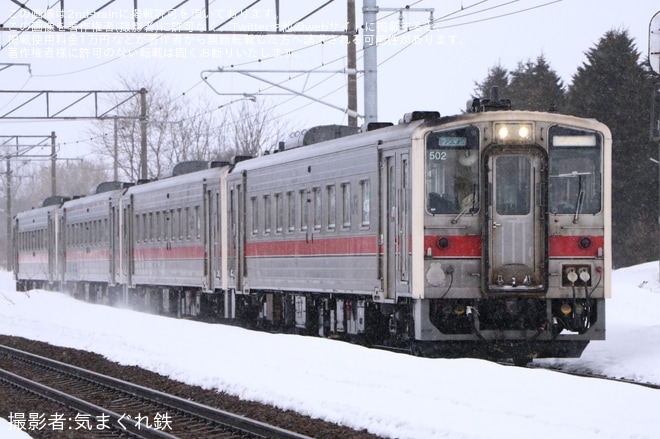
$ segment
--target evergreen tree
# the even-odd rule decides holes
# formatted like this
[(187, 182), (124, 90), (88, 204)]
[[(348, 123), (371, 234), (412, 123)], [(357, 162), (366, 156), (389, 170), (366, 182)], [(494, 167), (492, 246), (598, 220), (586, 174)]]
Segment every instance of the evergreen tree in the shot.
[(500, 98), (509, 98), (509, 74), (508, 70), (498, 63), (498, 64), (490, 68), (487, 76), (481, 83), (475, 82), (474, 98), (490, 99), (491, 87), (499, 87), (499, 94)]
[(536, 59), (536, 62), (528, 61), (525, 63), (519, 63), (517, 69), (511, 73), (511, 77), (509, 86), (510, 92), (510, 96), (503, 96), (511, 99), (513, 108), (518, 110), (547, 111), (551, 109), (558, 111), (562, 111), (564, 106), (564, 84), (555, 71), (550, 68), (550, 67), (543, 54)]
[(652, 81), (648, 71), (639, 61), (640, 56), (627, 31), (611, 30), (602, 37), (595, 47), (586, 52), (587, 61), (577, 70), (568, 94), (568, 112), (578, 116), (595, 118), (608, 125), (612, 132), (613, 142), (612, 152), (613, 254), (615, 267), (629, 265), (658, 259), (658, 168), (649, 158), (657, 156), (657, 146), (649, 141), (649, 106)]

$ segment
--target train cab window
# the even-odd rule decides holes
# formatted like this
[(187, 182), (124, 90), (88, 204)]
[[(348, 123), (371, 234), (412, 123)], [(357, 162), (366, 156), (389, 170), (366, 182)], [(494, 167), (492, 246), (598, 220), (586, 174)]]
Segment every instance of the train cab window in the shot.
[(577, 130), (558, 126), (554, 126), (549, 129), (549, 161), (548, 202), (549, 211), (554, 214), (564, 214), (579, 215), (580, 213), (595, 214), (601, 211), (602, 178), (601, 167), (601, 152), (602, 138), (600, 134), (592, 131)]
[(478, 209), (479, 161), (479, 131), (476, 127), (471, 126), (450, 130), (428, 132), (426, 140), (426, 156), (425, 160), (426, 182), (426, 210), (431, 215), (442, 214), (476, 213)]

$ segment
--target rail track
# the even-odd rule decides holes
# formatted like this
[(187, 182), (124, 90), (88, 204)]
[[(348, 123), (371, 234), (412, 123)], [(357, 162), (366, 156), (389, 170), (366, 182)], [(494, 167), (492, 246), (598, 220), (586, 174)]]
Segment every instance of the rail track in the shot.
[(552, 367), (530, 364), (525, 367), (536, 369), (542, 369), (565, 374), (585, 378), (599, 379), (618, 382), (627, 384), (631, 384), (658, 390), (660, 389), (660, 385), (652, 383), (635, 381), (630, 379), (610, 377), (605, 375), (598, 374), (588, 371), (583, 372), (566, 370), (556, 367)]
[(558, 367), (544, 366), (538, 364), (530, 363), (524, 366), (517, 365), (511, 362), (503, 361), (499, 361), (498, 364), (506, 366), (517, 367), (524, 367), (532, 369), (546, 370), (559, 373), (585, 378), (599, 379), (604, 380), (636, 385), (653, 389), (660, 389), (660, 385), (652, 383), (635, 381), (630, 379), (610, 377), (605, 375), (595, 373), (588, 371), (581, 372), (562, 369)]
[(4, 382), (47, 400), (56, 402), (63, 407), (62, 412), (70, 412), (57, 419), (50, 419), (48, 423), (58, 422), (57, 427), (63, 430), (80, 429), (105, 436), (119, 435), (123, 437), (144, 438), (252, 438), (301, 439), (309, 437), (303, 435), (224, 411), (108, 376), (9, 347), (0, 345), (0, 382)]

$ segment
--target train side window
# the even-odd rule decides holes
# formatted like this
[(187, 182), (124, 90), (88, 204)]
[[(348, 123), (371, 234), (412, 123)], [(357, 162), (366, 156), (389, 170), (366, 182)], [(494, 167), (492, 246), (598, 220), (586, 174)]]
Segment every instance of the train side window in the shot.
[(341, 184), (342, 200), (342, 229), (350, 229), (351, 225), (351, 189), (350, 182)]
[(185, 207), (185, 211), (183, 217), (184, 223), (184, 227), (185, 239), (190, 241), (191, 237), (191, 230), (192, 226), (191, 222), (191, 212), (189, 207)]
[(300, 207), (300, 230), (304, 232), (307, 231), (308, 225), (308, 220), (307, 191), (304, 189), (299, 191)]
[(333, 185), (328, 185), (326, 189), (327, 193), (327, 224), (328, 230), (336, 230), (336, 187), (333, 183)]
[(103, 236), (103, 242), (105, 243), (109, 243), (109, 223), (107, 218), (104, 219)]
[(142, 238), (143, 242), (148, 242), (149, 236), (148, 217), (147, 213), (143, 213), (142, 216)]
[(168, 211), (167, 226), (168, 239), (171, 243), (172, 242), (176, 241), (176, 213), (175, 209), (170, 209), (169, 213)]
[(157, 211), (153, 213), (153, 220), (154, 222), (153, 226), (154, 241), (160, 241), (161, 237), (160, 236), (160, 213), (161, 212)]
[(366, 179), (360, 181), (361, 199), (362, 204), (361, 207), (361, 226), (364, 228), (369, 228), (370, 222), (370, 209), (371, 199), (370, 184), (370, 180)]
[(252, 234), (255, 235), (258, 233), (258, 207), (257, 198), (252, 196), (250, 202), (251, 200), (250, 206), (251, 204), (252, 230)]
[(201, 223), (200, 208), (199, 204), (194, 207), (194, 225), (195, 239), (200, 241), (201, 237)]
[(275, 233), (281, 234), (283, 230), (283, 198), (281, 193), (278, 193), (274, 195), (275, 197)]
[(152, 242), (156, 240), (157, 236), (157, 222), (156, 213), (154, 212), (150, 212), (149, 215), (150, 241), (151, 240)]
[(168, 210), (164, 210), (163, 212), (162, 210), (162, 238), (163, 242), (169, 242), (171, 237), (170, 229), (171, 221), (170, 213)]
[(314, 210), (314, 231), (320, 231), (322, 227), (322, 195), (320, 187), (316, 187), (312, 189), (313, 194)]
[(289, 232), (294, 232), (295, 230), (296, 209), (295, 196), (293, 191), (287, 192), (288, 217), (287, 222)]
[(175, 228), (177, 237), (178, 236), (179, 241), (183, 240), (184, 236), (183, 221), (183, 213), (181, 208), (176, 209), (176, 228)]
[(263, 232), (265, 236), (271, 233), (271, 217), (272, 219), (271, 199), (270, 194), (263, 195), (263, 211), (264, 227)]

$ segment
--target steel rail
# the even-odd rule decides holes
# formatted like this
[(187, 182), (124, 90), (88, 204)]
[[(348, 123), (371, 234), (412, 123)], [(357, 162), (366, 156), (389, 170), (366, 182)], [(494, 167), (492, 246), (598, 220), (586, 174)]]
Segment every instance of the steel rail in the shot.
[[(221, 410), (152, 389), (78, 367), (9, 347), (0, 345), (0, 354), (10, 357), (80, 379), (90, 383), (108, 388), (183, 414), (193, 418), (201, 419), (212, 425), (241, 432), (246, 437), (259, 437), (277, 439), (311, 439), (306, 436), (242, 416)], [(49, 398), (63, 398), (59, 391), (38, 384), (32, 387), (36, 393), (37, 389), (43, 390)], [(108, 411), (93, 405), (86, 408), (75, 406), (73, 407), (91, 415), (109, 414)], [(151, 437), (168, 438), (177, 437), (162, 431), (151, 430), (157, 435)], [(143, 434), (145, 430), (141, 430), (134, 434)], [(115, 415), (120, 418), (119, 414), (113, 413), (113, 420)]]

